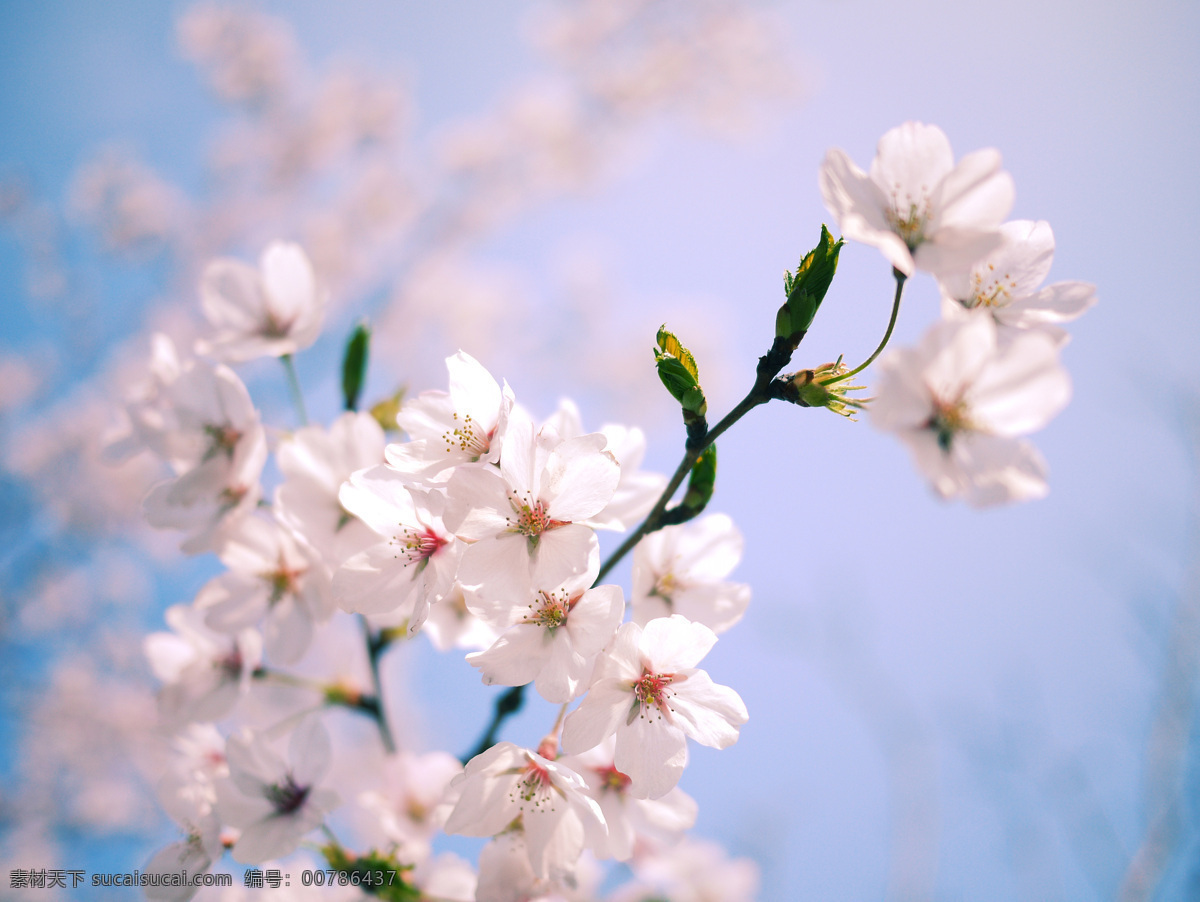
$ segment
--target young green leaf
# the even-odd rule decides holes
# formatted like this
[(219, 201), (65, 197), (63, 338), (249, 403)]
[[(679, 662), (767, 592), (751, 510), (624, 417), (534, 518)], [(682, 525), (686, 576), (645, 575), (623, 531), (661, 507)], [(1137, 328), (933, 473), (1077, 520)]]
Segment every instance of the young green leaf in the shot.
[(357, 410), (359, 400), (365, 380), (368, 358), (369, 345), (371, 332), (367, 323), (360, 323), (353, 331), (347, 343), (342, 366), (342, 386), (346, 410)]

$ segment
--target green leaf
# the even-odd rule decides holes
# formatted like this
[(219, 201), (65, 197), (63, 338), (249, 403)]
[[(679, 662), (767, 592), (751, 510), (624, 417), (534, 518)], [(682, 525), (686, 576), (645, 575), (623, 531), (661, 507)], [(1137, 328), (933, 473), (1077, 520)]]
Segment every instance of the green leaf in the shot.
[(679, 401), (685, 413), (685, 419), (705, 416), (707, 409), (706, 400), (698, 379), (698, 370), (693, 356), (664, 325), (657, 333), (658, 347), (654, 349), (656, 366), (661, 381), (674, 398)]
[(371, 331), (365, 322), (356, 326), (347, 343), (342, 366), (342, 387), (346, 410), (352, 411), (357, 410), (360, 397), (365, 380)]
[(667, 331), (664, 324), (658, 331), (656, 338), (659, 347), (663, 353), (670, 355), (680, 360), (686, 370), (690, 373), (694, 380), (698, 383), (698, 370), (692, 354), (681, 344), (673, 333)]
[(401, 386), (393, 395), (378, 402), (370, 408), (370, 413), (386, 432), (394, 431), (398, 429), (396, 417), (401, 408), (406, 389)]
[(789, 272), (785, 275), (786, 313), (781, 309), (776, 321), (776, 336), (788, 338), (797, 344), (811, 325), (835, 275), (841, 247), (845, 243), (840, 239), (835, 241), (826, 227), (822, 225), (818, 246), (803, 257), (794, 274)]
[(717, 458), (716, 445), (712, 444), (704, 451), (697, 460), (690, 473), (687, 490), (681, 503), (689, 509), (693, 517), (701, 513), (713, 495), (717, 468)]
[(322, 847), (322, 852), (330, 866), (346, 876), (348, 885), (353, 885), (369, 895), (387, 902), (420, 902), (422, 896), (420, 890), (410, 882), (413, 865), (400, 865), (394, 854), (388, 855), (373, 850), (363, 855), (355, 856), (339, 846), (332, 843)]

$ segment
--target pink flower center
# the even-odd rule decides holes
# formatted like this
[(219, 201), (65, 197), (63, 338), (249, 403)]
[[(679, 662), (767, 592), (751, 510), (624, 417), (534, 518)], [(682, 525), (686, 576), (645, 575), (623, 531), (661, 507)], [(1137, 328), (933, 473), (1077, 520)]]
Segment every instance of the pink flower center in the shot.
[(262, 574), (261, 578), (267, 582), (271, 591), (269, 601), (270, 605), (275, 605), (287, 595), (296, 595), (300, 592), (302, 585), (302, 578), (308, 567), (300, 566), (290, 567), (281, 553), (277, 570)]
[(522, 622), (537, 625), (550, 629), (554, 629), (565, 624), (570, 611), (581, 596), (570, 597), (566, 590), (559, 590), (551, 592), (539, 589), (538, 593), (539, 599), (529, 604), (530, 612), (524, 616)]
[(420, 531), (405, 527), (401, 533), (391, 541), (400, 547), (397, 556), (405, 558), (405, 568), (410, 564), (416, 564), (419, 571), (427, 564), (429, 559), (442, 547), (447, 544), (448, 540), (436, 534), (429, 526)]
[(595, 768), (594, 770), (600, 777), (602, 781), (601, 787), (602, 791), (624, 794), (632, 782), (630, 777), (619, 771), (613, 765), (605, 768)]
[(935, 397), (934, 402), (935, 408), (933, 414), (927, 422), (925, 427), (934, 431), (938, 445), (943, 452), (948, 454), (957, 434), (975, 429), (970, 419), (967, 405), (964, 400), (943, 401)]
[(515, 516), (506, 518), (507, 529), (511, 532), (527, 536), (534, 544), (543, 532), (564, 525), (569, 521), (554, 520), (548, 513), (545, 503), (539, 499), (535, 499), (527, 492), (523, 500), (514, 494), (510, 494), (510, 500)]
[(634, 683), (632, 688), (637, 701), (643, 708), (652, 705), (658, 707), (661, 711), (670, 709), (667, 701), (671, 694), (666, 688), (675, 680), (675, 674), (655, 674), (644, 670), (642, 677)]
[(232, 459), (238, 443), (242, 436), (241, 432), (228, 424), (207, 424), (202, 428), (209, 440), (209, 446), (203, 457), (205, 461), (219, 454), (224, 454), (227, 458)]
[(520, 776), (510, 792), (510, 798), (524, 811), (527, 805), (532, 804), (534, 811), (553, 811), (554, 786), (548, 769), (532, 759), (520, 772)]

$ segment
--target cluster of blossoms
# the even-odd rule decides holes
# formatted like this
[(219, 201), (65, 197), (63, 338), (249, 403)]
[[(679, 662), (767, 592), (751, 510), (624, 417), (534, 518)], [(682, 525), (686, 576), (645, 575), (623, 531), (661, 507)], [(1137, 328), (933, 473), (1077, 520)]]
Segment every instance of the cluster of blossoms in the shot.
[[(162, 685), (160, 714), (178, 733), (176, 760), (159, 788), (164, 804), (186, 836), (157, 853), (150, 871), (206, 871), (227, 851), (235, 861), (255, 866), (290, 855), (318, 829), (326, 862), (341, 874), (392, 874), (409, 898), (503, 900), (596, 898), (599, 858), (631, 862), (635, 880), (611, 899), (696, 898), (717, 885), (726, 899), (749, 898), (755, 881), (742, 865), (680, 840), (696, 819), (697, 806), (678, 786), (688, 761), (688, 738), (716, 749), (734, 744), (748, 715), (740, 696), (698, 667), (721, 633), (742, 619), (750, 589), (726, 579), (741, 558), (741, 537), (728, 517), (702, 513), (716, 478), (713, 441), (748, 410), (775, 398), (848, 412), (847, 381), (876, 358), (851, 371), (840, 362), (780, 377), (830, 286), (840, 245), (823, 229), (821, 243), (785, 281), (788, 296), (750, 395), (711, 430), (694, 356), (663, 328), (655, 354), (659, 375), (682, 407), (688, 437), (684, 461), (672, 480), (639, 469), (645, 446), (640, 430), (612, 426), (589, 434), (570, 403), (540, 422), (477, 361), (462, 351), (448, 358), (449, 388), (358, 412), (369, 332), (356, 329), (343, 364), (346, 411), (327, 428), (307, 425), (280, 439), (273, 452), (282, 481), (267, 502), (261, 483), (269, 452), (266, 431), (246, 388), (227, 364), (271, 355), (284, 360), (302, 420), (305, 410), (291, 358), (321, 331), (325, 294), (305, 253), (296, 244), (270, 244), (257, 267), (222, 259), (206, 268), (200, 293), (212, 331), (185, 360), (165, 338), (156, 339), (149, 376), (128, 405), (128, 433), (110, 451), (152, 450), (174, 474), (149, 492), (144, 509), (153, 525), (183, 530), (185, 552), (214, 551), (228, 569), (166, 615), (172, 632), (150, 635), (145, 647)], [(887, 357), (872, 419), (902, 434), (939, 493), (979, 504), (1038, 496), (1045, 492), (1044, 463), (1022, 439), (1065, 405), (1070, 389), (1057, 357), (1066, 336), (1056, 327), (1094, 302), (1091, 286), (1064, 282), (1042, 289), (1054, 243), (1045, 223), (1000, 223), (1012, 203), (1012, 183), (991, 150), (971, 155), (956, 165), (938, 129), (911, 123), (886, 134), (869, 176), (833, 150), (822, 169), (821, 190), (848, 236), (880, 246), (895, 270), (894, 322), (904, 281), (920, 266), (939, 277), (947, 317), (920, 344)], [(461, 649), (487, 685), (509, 686), (479, 747), (464, 759), (400, 749), (378, 663), (390, 645), (422, 633), (440, 650)], [(529, 687), (559, 710), (548, 732), (533, 746), (494, 740), (497, 728)], [(378, 727), (371, 748), (337, 749), (324, 714), (337, 706), (366, 716)], [(488, 838), (476, 867), (432, 849), (437, 832)], [(602, 579), (629, 550), (633, 555), (631, 595)], [(602, 566), (598, 530), (634, 531)], [(346, 673), (346, 621), (354, 624), (362, 668)], [(334, 832), (344, 816), (369, 850), (356, 852)], [(688, 490), (676, 506), (667, 503), (690, 472)], [(155, 890), (164, 898), (187, 898), (190, 888)]]
[(1047, 491), (1045, 461), (1024, 436), (1045, 426), (1067, 404), (1072, 389), (1058, 354), (1068, 337), (1059, 324), (1075, 319), (1096, 302), (1094, 285), (1065, 281), (1042, 287), (1051, 266), (1056, 242), (1048, 222), (1004, 221), (1013, 206), (1014, 185), (993, 148), (970, 153), (956, 164), (946, 135), (936, 127), (910, 121), (884, 134), (868, 174), (838, 148), (828, 152), (820, 173), (820, 192), (847, 237), (878, 247), (895, 270), (898, 302), (903, 281), (920, 268), (936, 277), (941, 293), (943, 317), (914, 348), (896, 350), (881, 361), (882, 379), (871, 409), (872, 421), (881, 428), (896, 432), (909, 447), (916, 463), (941, 497), (960, 497), (977, 506), (1042, 497)]
[[(328, 428), (306, 425), (277, 441), (272, 452), (282, 480), (271, 497), (262, 487), (269, 435), (244, 385), (227, 363), (279, 356), (293, 379), (292, 356), (313, 342), (322, 326), (325, 295), (302, 249), (274, 242), (255, 267), (222, 258), (206, 268), (199, 293), (212, 330), (188, 357), (158, 335), (147, 377), (126, 406), (128, 429), (108, 450), (116, 458), (147, 448), (169, 465), (172, 476), (150, 490), (143, 507), (152, 525), (183, 531), (183, 551), (215, 553), (227, 569), (165, 615), (171, 630), (150, 635), (144, 646), (159, 679), (161, 720), (177, 735), (173, 765), (158, 787), (162, 803), (186, 835), (156, 854), (147, 872), (207, 871), (228, 851), (234, 861), (255, 866), (291, 855), (319, 827), (330, 865), (385, 867), (418, 899), (572, 898), (596, 878), (596, 859), (631, 861), (645, 892), (659, 892), (653, 873), (688, 874), (672, 855), (696, 855), (679, 842), (696, 817), (696, 804), (677, 787), (688, 758), (687, 738), (721, 749), (735, 742), (748, 714), (739, 696), (697, 667), (718, 636), (743, 616), (750, 590), (726, 579), (741, 556), (741, 537), (727, 516), (712, 515), (656, 531), (636, 546), (631, 599), (617, 585), (597, 585), (601, 566), (597, 530), (629, 530), (653, 508), (667, 479), (638, 469), (645, 444), (640, 430), (614, 426), (588, 434), (570, 402), (540, 423), (482, 365), (462, 351), (448, 359), (449, 390), (426, 392), (399, 407), (358, 412), (356, 397)], [(488, 685), (526, 686), (561, 708), (549, 734), (533, 747), (489, 742), (463, 762), (441, 751), (418, 754), (398, 746), (378, 662), (388, 645), (420, 633), (441, 651), (460, 647)], [(337, 750), (322, 712), (339, 707), (366, 714), (379, 728), (371, 749)], [(363, 669), (312, 675), (313, 663), (357, 619)], [(437, 831), (490, 838), (476, 870), (452, 855), (433, 855)], [(371, 852), (354, 854), (333, 835), (330, 818), (342, 811)], [(188, 898), (194, 889), (155, 887), (155, 898)], [(729, 861), (729, 879), (751, 893), (742, 865)], [(357, 779), (336, 777), (338, 754), (343, 754)], [(388, 443), (385, 425), (405, 440)]]

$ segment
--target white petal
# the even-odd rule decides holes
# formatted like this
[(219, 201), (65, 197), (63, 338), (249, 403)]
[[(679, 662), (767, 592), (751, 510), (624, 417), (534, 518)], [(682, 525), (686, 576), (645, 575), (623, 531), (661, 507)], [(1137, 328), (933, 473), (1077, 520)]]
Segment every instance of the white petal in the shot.
[(1057, 347), (1051, 338), (1036, 332), (1019, 334), (986, 367), (968, 393), (970, 416), (981, 423), (985, 430), (995, 434), (1012, 436), (1025, 434), (1040, 428), (1065, 407), (1070, 398), (1071, 388), (1069, 376), (1059, 362)]
[(594, 682), (578, 708), (571, 712), (565, 720), (562, 736), (562, 748), (568, 754), (578, 754), (594, 747), (616, 732), (619, 725), (623, 723), (636, 699), (626, 683), (613, 679)]
[(499, 684), (509, 686), (525, 685), (535, 679), (551, 656), (551, 637), (546, 627), (530, 624), (518, 624), (507, 629), (492, 646), (485, 651), (466, 655), (467, 663), (480, 670), (486, 684)]
[(658, 799), (677, 786), (688, 759), (686, 739), (682, 731), (668, 722), (655, 706), (642, 706), (642, 711), (632, 722), (618, 732), (615, 754), (615, 767), (631, 778), (629, 793), (638, 799)]
[(953, 154), (948, 138), (939, 127), (910, 120), (886, 132), (880, 139), (870, 172), (871, 179), (889, 196), (894, 192), (901, 196), (910, 195), (917, 197), (930, 194), (953, 169)]
[(694, 667), (699, 663), (717, 641), (716, 633), (702, 624), (691, 622), (678, 614), (667, 618), (652, 620), (644, 627), (640, 644), (644, 654), (652, 661), (656, 672), (672, 672)]
[(604, 451), (607, 440), (602, 434), (596, 433), (563, 442), (551, 454), (547, 462), (540, 497), (547, 501), (550, 514), (556, 519), (575, 522), (584, 520), (600, 512), (613, 496), (620, 478), (620, 468), (611, 452)]
[(672, 693), (671, 707), (676, 723), (691, 738), (704, 745), (716, 748), (725, 748), (737, 741), (740, 725), (748, 721), (748, 712), (740, 696), (730, 687), (714, 684), (705, 671), (694, 671), (684, 681), (671, 684)]

